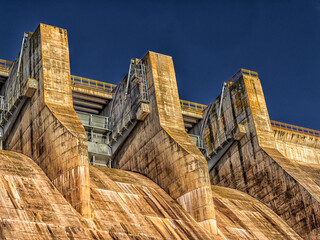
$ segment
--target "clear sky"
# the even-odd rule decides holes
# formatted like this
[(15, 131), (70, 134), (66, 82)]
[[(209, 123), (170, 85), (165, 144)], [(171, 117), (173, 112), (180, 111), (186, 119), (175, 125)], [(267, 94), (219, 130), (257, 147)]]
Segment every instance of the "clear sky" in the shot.
[(173, 56), (180, 97), (182, 99), (208, 104), (220, 94), (223, 81), (227, 81), (241, 67), (259, 72), (271, 119), (320, 130), (320, 0), (285, 1), (281, 0), (223, 1), (149, 1), (93, 1), (8, 1), (0, 0), (1, 31), (0, 44), (0, 59), (14, 60), (19, 51), (23, 32), (33, 32), (40, 22), (64, 28), (68, 30), (72, 74), (116, 84), (127, 74), (130, 58), (141, 58), (149, 50)]

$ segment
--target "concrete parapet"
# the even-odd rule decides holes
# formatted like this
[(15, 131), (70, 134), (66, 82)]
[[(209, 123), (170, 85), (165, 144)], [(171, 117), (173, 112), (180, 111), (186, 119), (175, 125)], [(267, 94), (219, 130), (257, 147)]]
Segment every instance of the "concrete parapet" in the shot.
[(104, 90), (89, 88), (84, 87), (80, 85), (73, 84), (72, 86), (72, 90), (75, 92), (80, 93), (87, 95), (92, 95), (96, 97), (99, 97), (105, 99), (112, 99), (112, 95), (114, 95), (110, 92), (108, 92)]
[(320, 164), (320, 139), (312, 136), (304, 135), (293, 132), (283, 131), (274, 129), (274, 135), (277, 149), (285, 156), (289, 159), (306, 163), (316, 164)]

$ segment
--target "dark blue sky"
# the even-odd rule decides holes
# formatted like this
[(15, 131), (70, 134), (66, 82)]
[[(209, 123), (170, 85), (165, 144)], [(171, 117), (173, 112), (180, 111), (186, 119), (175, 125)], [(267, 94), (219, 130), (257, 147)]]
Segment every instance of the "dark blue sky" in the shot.
[(173, 56), (181, 99), (207, 104), (217, 97), (221, 90), (222, 83), (230, 78), (238, 69), (243, 68), (258, 71), (261, 80), (271, 119), (320, 130), (320, 0), (282, 1), (224, 1), (116, 1), (6, 1), (0, 0), (1, 31), (0, 46), (0, 59), (14, 60), (19, 51), (23, 32), (34, 31), (40, 22), (68, 29), (72, 74), (117, 84), (127, 72), (130, 58), (141, 57), (149, 50)]

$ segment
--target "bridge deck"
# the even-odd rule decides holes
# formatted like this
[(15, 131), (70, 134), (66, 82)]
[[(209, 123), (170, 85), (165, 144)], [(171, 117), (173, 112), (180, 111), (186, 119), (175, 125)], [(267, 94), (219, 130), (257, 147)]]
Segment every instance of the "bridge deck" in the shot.
[(0, 83), (3, 84), (8, 77), (9, 72), (12, 64), (14, 64), (10, 61), (8, 61), (0, 59)]

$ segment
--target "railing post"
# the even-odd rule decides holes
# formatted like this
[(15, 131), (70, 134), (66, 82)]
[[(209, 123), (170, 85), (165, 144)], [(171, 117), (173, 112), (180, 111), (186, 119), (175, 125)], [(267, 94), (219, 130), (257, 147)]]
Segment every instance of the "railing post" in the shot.
[(106, 118), (105, 121), (106, 119), (105, 124), (105, 128), (108, 129), (109, 129), (108, 122), (109, 122), (109, 118), (107, 116)]
[(90, 114), (89, 119), (89, 126), (90, 126), (94, 125), (92, 123), (92, 114)]

